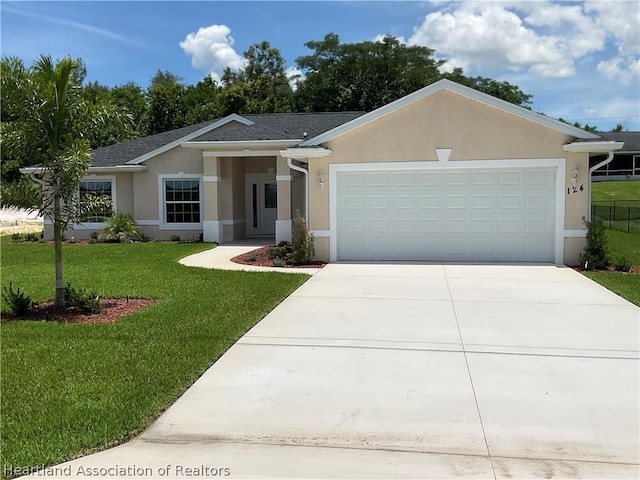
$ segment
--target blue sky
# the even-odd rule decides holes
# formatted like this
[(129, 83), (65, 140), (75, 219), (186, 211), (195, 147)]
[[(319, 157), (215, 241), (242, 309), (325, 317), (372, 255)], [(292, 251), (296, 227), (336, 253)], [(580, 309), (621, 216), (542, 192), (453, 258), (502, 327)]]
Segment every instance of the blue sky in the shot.
[(640, 4), (636, 1), (467, 1), (285, 2), (253, 1), (148, 2), (116, 1), (34, 2), (1, 0), (1, 54), (21, 57), (28, 65), (43, 52), (57, 58), (67, 55), (84, 58), (88, 71), (88, 80), (111, 86), (133, 81), (145, 88), (157, 69), (172, 71), (189, 84), (196, 83), (207, 75), (217, 78), (224, 67), (242, 68), (242, 54), (251, 44), (265, 40), (280, 49), (289, 67), (294, 68), (296, 58), (311, 52), (303, 45), (309, 40), (320, 40), (329, 32), (337, 33), (343, 42), (373, 40), (388, 33), (409, 44), (423, 45), (435, 49), (438, 57), (447, 60), (448, 67), (461, 66), (468, 75), (489, 77), (513, 83), (534, 96), (533, 109), (554, 117), (593, 124), (606, 131), (621, 122), (628, 130), (640, 130)]

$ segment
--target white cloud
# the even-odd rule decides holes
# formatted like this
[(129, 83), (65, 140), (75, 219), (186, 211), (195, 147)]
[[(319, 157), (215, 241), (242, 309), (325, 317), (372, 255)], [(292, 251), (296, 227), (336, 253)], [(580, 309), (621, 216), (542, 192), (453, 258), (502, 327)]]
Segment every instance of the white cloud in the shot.
[(289, 80), (289, 83), (294, 92), (297, 88), (297, 82), (304, 80), (304, 76), (302, 71), (296, 67), (291, 66), (293, 67), (289, 67), (285, 70), (285, 74)]
[[(384, 39), (384, 38), (388, 36), (391, 34), (379, 34), (374, 37), (373, 42), (376, 42), (381, 43)], [(408, 43), (404, 36), (395, 36), (391, 35), (392, 36), (397, 39), (399, 43), (404, 44)]]
[(615, 79), (625, 85), (630, 85), (633, 76), (640, 77), (640, 60), (637, 58), (634, 59), (629, 57), (616, 57), (609, 60), (600, 62), (597, 66), (597, 70), (605, 77), (608, 79)]
[(225, 25), (213, 25), (201, 28), (195, 33), (189, 33), (184, 40), (179, 43), (180, 47), (188, 54), (192, 56), (191, 65), (195, 68), (203, 70), (210, 74), (215, 81), (219, 81), (222, 71), (227, 67), (235, 71), (239, 70), (245, 67), (247, 61), (232, 48), (234, 40), (230, 35), (231, 29)]
[(636, 75), (640, 48), (640, 6), (634, 1), (608, 2), (565, 3), (508, 1), (494, 2), (465, 1), (450, 3), (427, 15), (422, 24), (415, 28), (408, 44), (427, 45), (449, 61), (443, 69), (460, 67), (485, 76), (506, 69), (518, 72), (531, 73), (538, 77), (557, 78), (570, 77), (576, 75), (576, 62), (596, 53), (611, 55), (611, 42), (615, 45), (618, 57), (603, 60), (597, 68), (603, 75), (626, 82), (624, 75)]

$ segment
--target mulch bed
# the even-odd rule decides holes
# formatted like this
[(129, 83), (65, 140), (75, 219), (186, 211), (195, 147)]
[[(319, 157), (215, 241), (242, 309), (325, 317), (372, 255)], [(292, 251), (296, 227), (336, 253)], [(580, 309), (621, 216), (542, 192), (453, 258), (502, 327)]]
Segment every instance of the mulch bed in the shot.
[[(245, 265), (249, 265), (267, 267), (274, 267), (271, 259), (269, 259), (268, 252), (268, 247), (262, 247), (255, 250), (241, 254), (235, 257), (231, 258), (232, 262)], [(328, 262), (314, 261), (307, 264), (301, 265), (294, 265), (288, 264), (284, 267), (279, 268), (323, 268)], [(250, 261), (246, 260), (247, 258), (251, 259), (255, 258), (255, 260)]]
[(39, 304), (32, 308), (28, 315), (17, 318), (13, 318), (9, 316), (3, 316), (2, 321), (14, 320), (37, 321), (41, 322), (52, 321), (63, 323), (75, 323), (79, 324), (94, 323), (112, 323), (124, 316), (138, 311), (160, 301), (156, 299), (120, 298), (108, 298), (102, 300), (104, 309), (102, 313), (94, 314), (84, 314), (77, 308), (71, 307), (62, 312), (55, 312), (54, 301), (44, 302)]
[[(628, 272), (624, 272), (618, 271), (612, 266), (610, 266), (603, 270), (591, 270), (589, 271), (600, 272), (611, 272), (623, 274), (640, 275), (640, 267), (631, 267), (630, 271)], [(577, 271), (582, 272), (586, 271), (584, 267), (580, 266), (573, 266), (572, 268)]]

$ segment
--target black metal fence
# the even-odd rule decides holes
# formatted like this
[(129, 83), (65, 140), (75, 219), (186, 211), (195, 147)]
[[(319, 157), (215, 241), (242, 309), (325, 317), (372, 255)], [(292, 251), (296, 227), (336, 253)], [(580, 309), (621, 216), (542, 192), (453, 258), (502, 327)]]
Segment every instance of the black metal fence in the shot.
[(640, 234), (640, 200), (621, 200), (617, 201), (593, 202), (591, 206), (591, 219), (601, 219), (608, 228), (629, 233), (633, 233)]

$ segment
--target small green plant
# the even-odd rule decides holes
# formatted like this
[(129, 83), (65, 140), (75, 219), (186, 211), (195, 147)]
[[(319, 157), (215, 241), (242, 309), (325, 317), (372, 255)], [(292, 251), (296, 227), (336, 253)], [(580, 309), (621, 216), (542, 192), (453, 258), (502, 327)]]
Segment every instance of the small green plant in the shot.
[(275, 258), (279, 258), (286, 261), (293, 252), (293, 247), (289, 242), (283, 241), (276, 246), (271, 246), (267, 248), (267, 254), (270, 260), (272, 260)]
[(242, 259), (246, 262), (251, 263), (252, 263), (256, 261), (257, 259), (257, 255), (255, 254), (251, 254), (246, 256)]
[(272, 259), (272, 265), (276, 267), (285, 267), (287, 263), (285, 259), (278, 257), (276, 257)]
[(20, 242), (25, 241), (20, 233), (13, 233), (11, 236), (11, 240), (14, 242)]
[(148, 235), (144, 233), (140, 233), (139, 240), (141, 242), (149, 242), (151, 241), (151, 237)]
[(296, 211), (292, 232), (292, 240), (293, 254), (291, 258), (292, 263), (297, 264), (303, 264), (311, 262), (315, 254), (314, 235), (308, 231), (306, 220), (302, 218), (299, 211)]
[(170, 238), (171, 241), (174, 242), (179, 242), (181, 241), (181, 237), (178, 235), (172, 235)]
[(18, 288), (14, 291), (11, 281), (8, 286), (3, 287), (3, 298), (7, 305), (10, 312), (17, 317), (26, 315), (34, 304), (30, 297)]
[(587, 245), (584, 252), (579, 256), (579, 260), (582, 266), (587, 270), (598, 270), (603, 269), (610, 265), (606, 233), (606, 230), (603, 221), (597, 218), (590, 222), (585, 221), (587, 228)]
[(25, 234), (24, 240), (28, 242), (38, 242), (40, 239), (40, 235), (36, 235), (36, 234), (32, 232), (30, 233)]
[(118, 213), (107, 220), (106, 225), (101, 231), (100, 238), (108, 242), (131, 243), (140, 239), (140, 230), (136, 223), (129, 214), (122, 213)]
[(76, 289), (68, 282), (65, 288), (65, 302), (67, 306), (79, 308), (84, 314), (94, 314), (101, 313), (104, 309), (104, 308), (101, 302), (102, 298), (99, 294), (82, 289)]
[(617, 258), (614, 262), (614, 267), (616, 271), (623, 272), (628, 272), (632, 269), (631, 268), (632, 265), (630, 260), (624, 256)]
[(97, 231), (92, 231), (90, 234), (89, 244), (90, 243), (97, 243), (99, 240), (99, 235)]

